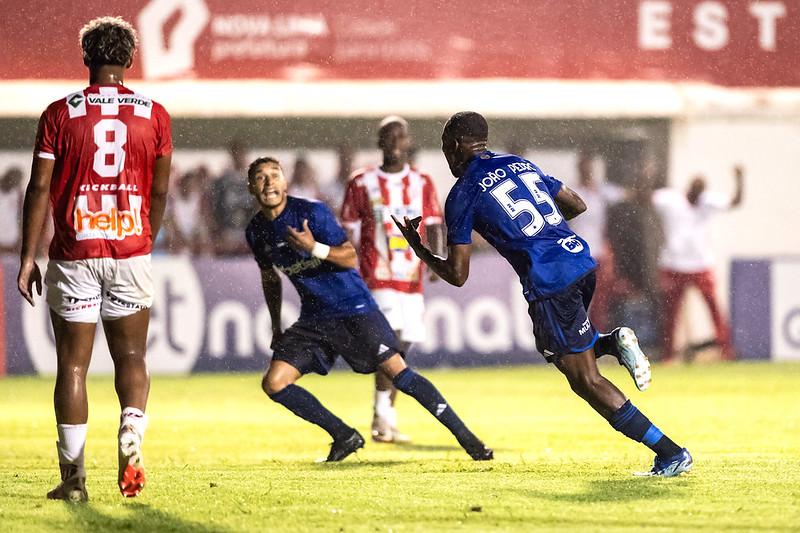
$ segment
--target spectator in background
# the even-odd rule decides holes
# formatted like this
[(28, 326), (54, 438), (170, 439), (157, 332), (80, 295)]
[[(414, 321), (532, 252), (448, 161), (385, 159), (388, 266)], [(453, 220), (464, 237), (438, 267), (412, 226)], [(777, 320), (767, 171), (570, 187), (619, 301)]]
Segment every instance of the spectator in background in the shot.
[(308, 160), (306, 155), (301, 153), (296, 159), (289, 187), (289, 192), (292, 196), (309, 200), (315, 200), (320, 199), (320, 192), (315, 173), (313, 168)]
[(615, 228), (624, 228), (626, 231), (611, 231), (606, 234), (614, 254), (614, 266), (619, 278), (623, 278), (628, 286), (629, 294), (635, 295), (634, 302), (629, 300), (623, 310), (626, 320), (636, 322), (640, 340), (645, 338), (655, 343), (657, 325), (653, 310), (659, 305), (660, 299), (658, 288), (658, 259), (661, 236), (661, 225), (650, 198), (658, 183), (663, 181), (656, 159), (652, 154), (643, 154), (633, 165), (632, 186), (626, 198), (614, 205), (609, 205), (607, 212), (609, 223)]
[(717, 304), (715, 292), (715, 279), (711, 269), (713, 262), (709, 232), (709, 225), (712, 214), (740, 205), (743, 197), (743, 169), (738, 166), (734, 168), (735, 188), (733, 196), (729, 198), (717, 192), (706, 191), (706, 182), (702, 176), (695, 176), (686, 192), (668, 188), (657, 189), (652, 195), (652, 202), (661, 219), (665, 240), (659, 259), (659, 273), (663, 302), (663, 343), (662, 360), (675, 361), (674, 334), (676, 319), (685, 290), (693, 285), (698, 288), (709, 309), (716, 331), (716, 343), (721, 347), (723, 359), (732, 360), (735, 356), (731, 343), (728, 325)]
[(569, 226), (586, 240), (597, 263), (596, 275), (597, 282), (590, 310), (590, 317), (597, 330), (605, 331), (609, 329), (609, 309), (611, 302), (626, 290), (627, 284), (618, 277), (615, 266), (614, 254), (607, 237), (607, 214), (608, 208), (628, 198), (630, 194), (623, 188), (606, 181), (600, 182), (596, 179), (593, 166), (596, 160), (589, 154), (581, 154), (578, 164), (579, 182), (573, 189), (584, 201), (587, 207), (586, 212), (570, 221)]
[(22, 170), (15, 166), (8, 169), (0, 180), (0, 225), (3, 229), (0, 233), (0, 254), (9, 253), (19, 253), (21, 242), (21, 218), (23, 195), (21, 187), (23, 176)]
[(354, 152), (351, 146), (343, 144), (338, 147), (339, 168), (337, 174), (332, 181), (322, 187), (320, 191), (320, 197), (337, 215), (340, 213), (345, 191), (353, 170)]
[(244, 231), (256, 208), (246, 186), (246, 181), (248, 162), (247, 154), (248, 150), (246, 143), (241, 139), (234, 139), (229, 146), (229, 151), (231, 158), (231, 165), (215, 181), (211, 187), (211, 235), (215, 254), (224, 256), (249, 254), (249, 249), (243, 237)]
[(167, 236), (167, 248), (170, 253), (188, 253), (194, 255), (201, 255), (210, 251), (210, 241), (206, 222), (209, 218), (209, 207), (206, 192), (209, 179), (208, 169), (202, 165), (180, 176), (176, 189), (176, 193), (170, 197), (165, 225)]
[[(392, 215), (413, 218), (420, 217), (420, 232), (426, 236), (430, 248), (442, 254), (444, 250), (444, 232), (441, 210), (432, 180), (428, 175), (420, 172), (409, 164), (411, 141), (408, 124), (402, 117), (388, 116), (379, 124), (377, 144), (383, 156), (382, 165), (358, 171), (348, 185), (343, 202), (341, 218), (358, 253), (361, 274), (376, 301), (401, 343), (399, 347), (402, 354), (407, 354), (412, 344), (424, 341), (426, 334), (423, 293), (424, 265), (413, 252), (399, 229), (392, 221)], [(387, 376), (376, 372), (372, 437), (375, 442), (407, 442), (409, 438), (397, 430), (397, 415), (394, 405), (398, 391)]]

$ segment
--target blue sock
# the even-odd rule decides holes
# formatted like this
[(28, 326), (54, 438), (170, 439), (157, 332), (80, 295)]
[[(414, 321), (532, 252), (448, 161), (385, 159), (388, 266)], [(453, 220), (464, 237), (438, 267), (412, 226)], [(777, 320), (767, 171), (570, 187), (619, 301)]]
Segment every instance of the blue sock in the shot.
[(331, 435), (335, 440), (348, 438), (355, 430), (348, 426), (340, 419), (323, 406), (313, 395), (306, 390), (293, 384), (291, 384), (280, 391), (268, 396), (274, 401), (284, 406), (297, 416), (319, 426)]
[(661, 457), (671, 457), (681, 452), (681, 448), (667, 437), (644, 415), (628, 400), (611, 416), (609, 422), (612, 427), (634, 441), (643, 443)]
[(406, 368), (393, 378), (394, 385), (397, 389), (415, 398), (420, 404), (440, 421), (456, 438), (463, 448), (472, 448), (481, 444), (480, 440), (471, 432), (447, 403), (445, 399), (431, 382), (410, 368)]

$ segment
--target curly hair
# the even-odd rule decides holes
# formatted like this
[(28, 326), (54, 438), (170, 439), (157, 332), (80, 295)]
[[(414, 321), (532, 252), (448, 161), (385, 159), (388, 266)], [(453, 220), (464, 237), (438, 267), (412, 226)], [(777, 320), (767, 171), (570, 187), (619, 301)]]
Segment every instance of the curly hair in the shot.
[(120, 17), (100, 17), (90, 21), (80, 30), (79, 38), (83, 54), (83, 62), (87, 67), (94, 68), (106, 65), (129, 66), (132, 60), (138, 44), (137, 32), (132, 25)]

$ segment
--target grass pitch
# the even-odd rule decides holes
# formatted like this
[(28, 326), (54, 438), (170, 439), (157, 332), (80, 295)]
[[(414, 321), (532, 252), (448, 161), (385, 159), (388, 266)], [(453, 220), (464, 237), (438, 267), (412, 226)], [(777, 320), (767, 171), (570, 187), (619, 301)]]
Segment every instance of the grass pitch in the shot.
[[(116, 490), (116, 436), (118, 409), (110, 377), (90, 380), (90, 413), (87, 458), (89, 505), (47, 501), (43, 495), (58, 482), (51, 378), (7, 378), (0, 381), (0, 531), (367, 531), (698, 530), (800, 531), (800, 365), (739, 363), (655, 368), (652, 389), (638, 393), (623, 369), (612, 364), (602, 368), (663, 431), (692, 451), (696, 464), (691, 474), (672, 479), (636, 478), (631, 473), (648, 469), (653, 458), (648, 449), (621, 436), (570, 391), (562, 377), (550, 366), (425, 372), (477, 434), (496, 450), (494, 463), (473, 463), (443, 428), (412, 399), (402, 397), (398, 404), (402, 429), (414, 437), (413, 445), (400, 446), (368, 443), (365, 449), (340, 464), (316, 464), (314, 460), (326, 455), (330, 438), (321, 430), (297, 418), (263, 396), (258, 375), (212, 375), (183, 378), (153, 377), (149, 411), (151, 419), (144, 446), (149, 483), (141, 497), (125, 501)], [(310, 376), (300, 382), (343, 418), (367, 436), (371, 417), (371, 378), (338, 371), (325, 378)]]

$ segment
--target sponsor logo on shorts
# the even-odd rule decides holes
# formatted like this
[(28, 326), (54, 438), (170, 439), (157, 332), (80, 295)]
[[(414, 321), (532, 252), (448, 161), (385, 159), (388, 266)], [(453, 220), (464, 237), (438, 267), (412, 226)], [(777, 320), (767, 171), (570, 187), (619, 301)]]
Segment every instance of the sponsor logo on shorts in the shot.
[(579, 329), (579, 335), (583, 335), (587, 333), (590, 329), (591, 325), (590, 324), (590, 320), (587, 318), (583, 323)]
[(557, 240), (558, 244), (567, 251), (576, 254), (583, 251), (584, 247), (582, 243), (578, 240), (577, 236), (573, 234), (571, 236)]
[(439, 403), (436, 408), (436, 412), (435, 416), (438, 417), (445, 411), (447, 407), (447, 403)]
[(70, 313), (94, 308), (100, 305), (101, 301), (101, 296), (94, 296), (87, 298), (65, 297), (68, 305), (64, 307), (64, 312), (70, 312)]
[(110, 291), (106, 291), (105, 295), (107, 299), (115, 304), (128, 309), (135, 310), (142, 310), (149, 308), (145, 305), (139, 304), (123, 300), (114, 295)]

